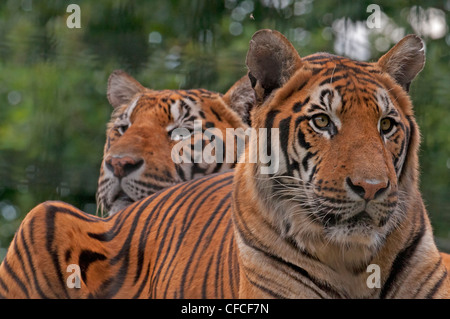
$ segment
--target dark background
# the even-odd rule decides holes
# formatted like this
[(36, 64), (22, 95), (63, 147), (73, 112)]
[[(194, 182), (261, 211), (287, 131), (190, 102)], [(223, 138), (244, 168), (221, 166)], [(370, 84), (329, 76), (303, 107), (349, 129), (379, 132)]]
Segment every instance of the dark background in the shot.
[[(411, 94), (423, 139), (420, 155), (421, 167), (421, 188), (440, 249), (450, 253), (450, 44), (449, 21), (450, 1), (376, 1), (382, 10), (379, 28), (367, 28), (366, 21), (372, 13), (366, 10), (373, 1), (256, 0), (234, 0), (84, 1), (63, 1), (3, 0), (0, 5), (0, 261), (4, 256), (7, 248), (22, 219), (32, 207), (46, 200), (63, 200), (89, 213), (96, 214), (95, 195), (107, 124), (112, 109), (106, 98), (106, 80), (113, 69), (123, 68), (146, 86), (154, 89), (203, 88), (223, 92), (246, 72), (245, 59), (249, 41), (254, 32), (262, 28), (276, 29), (285, 34), (303, 56), (319, 51), (326, 51), (362, 60), (375, 61), (406, 34), (417, 33), (426, 41), (426, 67), (411, 86)], [(73, 2), (81, 7), (81, 29), (67, 28), (67, 6)]]

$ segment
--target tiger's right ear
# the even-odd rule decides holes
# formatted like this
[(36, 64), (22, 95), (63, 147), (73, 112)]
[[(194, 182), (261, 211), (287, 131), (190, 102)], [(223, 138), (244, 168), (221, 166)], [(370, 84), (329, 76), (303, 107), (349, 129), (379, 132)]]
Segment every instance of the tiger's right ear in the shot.
[(122, 70), (114, 70), (108, 79), (107, 96), (108, 100), (113, 107), (116, 108), (121, 105), (129, 103), (134, 96), (138, 93), (143, 92), (145, 89), (140, 83), (124, 71)]
[(274, 30), (264, 29), (256, 32), (250, 41), (249, 50), (247, 54), (246, 63), (249, 71), (248, 75), (255, 92), (256, 98), (259, 104), (269, 96), (273, 90), (277, 89), (284, 85), (297, 70), (303, 65), (300, 57), (296, 50), (286, 37), (279, 32)]

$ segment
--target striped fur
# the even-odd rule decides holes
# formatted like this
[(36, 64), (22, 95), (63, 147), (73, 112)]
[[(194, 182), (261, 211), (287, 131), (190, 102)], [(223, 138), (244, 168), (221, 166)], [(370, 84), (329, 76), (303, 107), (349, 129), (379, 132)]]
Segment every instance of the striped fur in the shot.
[[(236, 254), (230, 210), (231, 185), (233, 177), (231, 172), (206, 179), (202, 178), (180, 184), (132, 204), (122, 212), (105, 219), (86, 214), (63, 202), (46, 202), (33, 209), (24, 220), (12, 243), (7, 256), (0, 268), (0, 297), (15, 298), (186, 298), (190, 297), (237, 298), (238, 280), (237, 274), (239, 268)], [(72, 272), (67, 272), (67, 267), (73, 263), (81, 266), (81, 288), (68, 288), (66, 282)], [(225, 198), (219, 201), (213, 200), (216, 193), (226, 193)], [(177, 254), (171, 255), (166, 252), (180, 250)], [(185, 206), (187, 214), (179, 214)], [(199, 205), (210, 209), (198, 209)], [(214, 249), (214, 254), (208, 255)], [(204, 255), (208, 258), (199, 258)]]
[[(230, 163), (214, 162), (210, 164), (197, 163), (193, 160), (202, 155), (194, 148), (190, 155), (191, 163), (175, 163), (171, 157), (171, 151), (178, 141), (175, 129), (182, 129), (192, 134), (188, 141), (194, 141), (198, 134), (203, 141), (201, 152), (212, 142), (203, 138), (203, 133), (207, 128), (220, 130), (225, 137), (226, 128), (247, 128), (249, 110), (253, 104), (253, 94), (247, 76), (241, 79), (233, 85), (225, 95), (201, 89), (183, 90), (165, 90), (159, 91), (147, 89), (123, 71), (117, 70), (112, 73), (108, 82), (108, 98), (114, 110), (107, 126), (106, 139), (98, 183), (97, 200), (102, 211), (111, 215), (124, 208), (131, 203), (172, 185), (212, 173), (225, 172), (232, 169), (237, 159)], [(195, 121), (201, 121), (201, 131), (195, 131)], [(227, 149), (224, 142), (224, 153), (233, 151), (236, 158), (236, 151)]]
[[(252, 113), (252, 127), (257, 128), (279, 128), (279, 141), (269, 144), (270, 139), (262, 141), (272, 153), (279, 152), (279, 170), (270, 174), (261, 174), (262, 163), (239, 163), (235, 171), (184, 182), (132, 204), (124, 210), (106, 219), (90, 216), (65, 203), (49, 201), (38, 206), (28, 214), (18, 231), (0, 268), (0, 297), (56, 298), (370, 298), (450, 298), (450, 282), (444, 262), (433, 241), (432, 230), (418, 188), (418, 161), (419, 133), (407, 92), (412, 77), (389, 72), (403, 69), (391, 67), (389, 63), (415, 63), (398, 58), (398, 51), (407, 57), (411, 50), (420, 51), (421, 41), (411, 36), (404, 39), (377, 63), (363, 63), (321, 53), (301, 59), (287, 40), (277, 32), (263, 29), (254, 35), (247, 58), (249, 74), (258, 102)], [(66, 270), (71, 263), (81, 267), (81, 288), (67, 288), (66, 281), (69, 275)], [(369, 288), (367, 267), (372, 264), (380, 266), (380, 288)], [(322, 128), (314, 114), (326, 114), (331, 121)], [(395, 129), (379, 124), (383, 117), (395, 118)]]

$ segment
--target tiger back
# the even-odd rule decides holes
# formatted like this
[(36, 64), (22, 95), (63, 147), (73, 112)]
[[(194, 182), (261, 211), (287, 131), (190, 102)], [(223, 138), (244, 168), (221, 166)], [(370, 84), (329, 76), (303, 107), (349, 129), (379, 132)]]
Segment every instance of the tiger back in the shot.
[[(450, 282), (445, 264), (434, 243), (431, 226), (418, 189), (418, 161), (419, 133), (407, 92), (410, 83), (424, 65), (423, 42), (417, 36), (407, 36), (375, 63), (366, 63), (322, 53), (301, 58), (286, 38), (276, 31), (262, 30), (253, 35), (247, 57), (250, 78), (257, 102), (251, 114), (252, 127), (256, 129), (274, 129), (270, 135), (252, 135), (249, 145), (234, 172), (212, 175), (178, 184), (135, 203), (106, 220), (90, 216), (65, 203), (49, 201), (38, 206), (27, 215), (16, 235), (0, 268), (0, 297), (166, 298), (450, 298)], [(262, 145), (262, 149), (274, 155), (279, 165), (274, 171), (261, 170), (272, 165), (266, 161), (244, 161), (252, 156), (253, 144)], [(373, 286), (368, 284), (368, 268), (374, 265), (380, 268), (380, 278)], [(71, 264), (80, 267), (79, 288), (69, 284)]]

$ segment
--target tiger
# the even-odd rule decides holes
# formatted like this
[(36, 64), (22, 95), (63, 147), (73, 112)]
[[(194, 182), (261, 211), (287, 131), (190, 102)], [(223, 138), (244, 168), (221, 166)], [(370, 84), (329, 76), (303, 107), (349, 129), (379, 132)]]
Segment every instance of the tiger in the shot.
[[(226, 135), (226, 128), (247, 128), (249, 123), (249, 113), (254, 101), (254, 95), (247, 75), (240, 79), (224, 95), (203, 89), (179, 90), (153, 90), (146, 88), (123, 70), (116, 70), (108, 77), (107, 98), (113, 109), (110, 121), (107, 125), (106, 139), (99, 177), (96, 198), (102, 215), (113, 215), (135, 201), (139, 200), (164, 188), (211, 173), (224, 172), (233, 169), (239, 153), (235, 149), (230, 150), (223, 146), (225, 152), (232, 152), (234, 156), (232, 161), (214, 161), (206, 164), (195, 160), (208, 145), (211, 141), (204, 139), (200, 150), (194, 149), (189, 155), (189, 160), (174, 162), (171, 158), (171, 151), (181, 138), (176, 134), (177, 130), (187, 130), (187, 137), (194, 139), (199, 134), (203, 139), (205, 128), (221, 130)], [(202, 126), (194, 133), (194, 124), (197, 120)]]
[[(418, 153), (420, 137), (408, 92), (411, 82), (424, 67), (424, 42), (417, 35), (407, 35), (376, 62), (362, 62), (326, 53), (317, 53), (301, 58), (289, 40), (276, 30), (262, 29), (255, 33), (250, 42), (246, 60), (248, 74), (256, 99), (250, 115), (252, 129), (266, 129), (266, 134), (253, 134), (234, 171), (213, 174), (174, 185), (131, 204), (121, 211), (107, 218), (89, 215), (64, 202), (48, 201), (38, 205), (26, 216), (15, 236), (0, 269), (0, 297), (9, 298), (320, 298), (326, 299), (369, 298), (377, 299), (406, 298), (450, 298), (450, 281), (446, 267), (434, 241), (431, 225), (418, 188)], [(259, 154), (254, 162), (249, 160), (254, 151), (272, 153), (279, 166), (265, 171), (272, 163), (262, 161)], [(378, 278), (370, 276), (371, 269), (378, 269)]]

